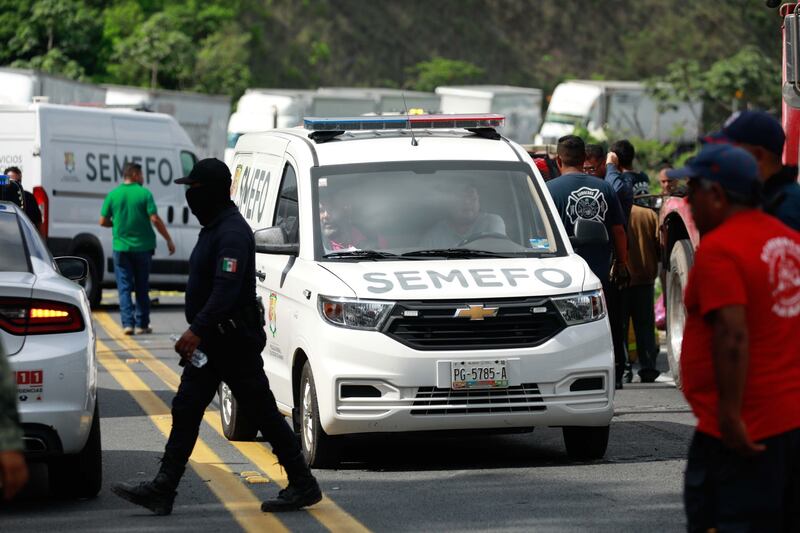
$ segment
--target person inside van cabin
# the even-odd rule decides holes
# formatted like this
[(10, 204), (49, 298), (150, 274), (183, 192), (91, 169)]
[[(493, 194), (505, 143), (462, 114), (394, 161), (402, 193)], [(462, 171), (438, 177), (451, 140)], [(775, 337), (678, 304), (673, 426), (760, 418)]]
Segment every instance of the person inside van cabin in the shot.
[(477, 187), (469, 181), (462, 181), (454, 186), (447, 197), (445, 208), (448, 216), (435, 224), (425, 235), (420, 244), (421, 248), (430, 249), (451, 248), (457, 246), (465, 240), (481, 235), (498, 234), (506, 235), (505, 221), (498, 215), (481, 211), (480, 197)]
[[(141, 165), (134, 163), (126, 163), (123, 170), (124, 181), (107, 195), (103, 204), (99, 221), (100, 226), (113, 228), (112, 248), (114, 269), (119, 295), (121, 321), (125, 335), (151, 333), (149, 311), (150, 307), (149, 288), (149, 278), (151, 262), (156, 246), (156, 240), (153, 225), (166, 241), (170, 255), (175, 254), (175, 246), (163, 221), (159, 216), (152, 193), (143, 186), (143, 178)], [(136, 292), (136, 307), (134, 308), (131, 297), (132, 292)]]
[(352, 195), (345, 189), (336, 191), (329, 191), (320, 195), (319, 209), (320, 227), (322, 236), (323, 246), (326, 252), (331, 252), (351, 250), (384, 248), (388, 245), (383, 237), (371, 238), (363, 231), (354, 225), (352, 219), (353, 214)]
[(15, 166), (12, 166), (5, 169), (4, 174), (8, 176), (9, 180), (17, 183), (23, 190), (24, 202), (23, 209), (30, 220), (41, 234), (42, 232), (42, 214), (39, 208), (36, 200), (33, 194), (25, 190), (22, 186), (22, 172), (20, 168)]

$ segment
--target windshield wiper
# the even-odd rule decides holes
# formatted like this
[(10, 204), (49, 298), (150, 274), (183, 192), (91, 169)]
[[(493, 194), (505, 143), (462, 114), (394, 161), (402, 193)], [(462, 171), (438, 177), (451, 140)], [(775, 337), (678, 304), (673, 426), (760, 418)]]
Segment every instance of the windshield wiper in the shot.
[(323, 258), (329, 259), (350, 258), (354, 258), (371, 260), (390, 259), (397, 259), (401, 257), (396, 254), (388, 252), (384, 252), (373, 250), (343, 250), (341, 251), (333, 252), (323, 255)]
[(403, 253), (400, 257), (429, 257), (434, 256), (438, 257), (455, 258), (483, 257), (500, 258), (507, 258), (513, 256), (488, 251), (464, 248), (449, 248), (447, 249), (437, 249), (419, 250)]

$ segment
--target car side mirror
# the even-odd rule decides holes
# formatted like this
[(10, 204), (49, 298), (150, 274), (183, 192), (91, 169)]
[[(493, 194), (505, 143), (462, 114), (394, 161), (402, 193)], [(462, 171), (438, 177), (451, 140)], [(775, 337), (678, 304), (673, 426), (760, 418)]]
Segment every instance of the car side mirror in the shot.
[(287, 238), (285, 230), (279, 226), (275, 226), (254, 231), (255, 247), (257, 253), (298, 256), (299, 252), (299, 243), (286, 243)]
[(63, 256), (54, 258), (58, 269), (61, 275), (77, 283), (84, 281), (88, 275), (89, 271), (89, 267), (88, 263), (84, 258), (72, 256)]
[(590, 244), (607, 244), (609, 241), (608, 233), (604, 224), (598, 221), (579, 218), (576, 222), (574, 228), (574, 236), (570, 237), (570, 241), (573, 246), (580, 246)]

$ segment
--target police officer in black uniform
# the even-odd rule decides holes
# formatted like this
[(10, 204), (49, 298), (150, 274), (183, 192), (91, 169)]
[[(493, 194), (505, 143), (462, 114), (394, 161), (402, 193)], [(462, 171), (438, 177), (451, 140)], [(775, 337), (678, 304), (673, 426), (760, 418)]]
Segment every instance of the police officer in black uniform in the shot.
[[(114, 494), (161, 515), (171, 513), (177, 487), (197, 438), (204, 411), (213, 398), (221, 381), (227, 383), (247, 417), (256, 422), (287, 473), (289, 484), (277, 497), (262, 504), (262, 511), (269, 512), (296, 510), (321, 501), (321, 491), (305, 460), (297, 437), (278, 409), (263, 368), (261, 354), (266, 342), (263, 326), (263, 310), (255, 295), (255, 244), (251, 229), (230, 198), (231, 176), (226, 164), (210, 157), (197, 163), (189, 175), (175, 182), (190, 185), (186, 192), (187, 203), (203, 227), (191, 256), (185, 311), (189, 327), (175, 344), (175, 350), (181, 356), (184, 367), (180, 385), (172, 405), (172, 427), (159, 473), (153, 481), (131, 484), (118, 484), (112, 487)], [(207, 355), (208, 363), (199, 368), (188, 362), (197, 348)]]

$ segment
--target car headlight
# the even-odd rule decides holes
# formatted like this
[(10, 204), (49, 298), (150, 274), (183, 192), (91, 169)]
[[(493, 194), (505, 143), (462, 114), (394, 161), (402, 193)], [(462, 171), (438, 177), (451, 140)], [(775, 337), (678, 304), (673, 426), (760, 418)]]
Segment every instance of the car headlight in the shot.
[(319, 311), (324, 320), (333, 325), (350, 329), (369, 330), (379, 330), (394, 305), (394, 302), (340, 298), (335, 298), (319, 295)]
[(551, 299), (568, 325), (575, 325), (602, 319), (606, 316), (605, 303), (602, 294), (600, 290), (598, 290), (560, 298)]

